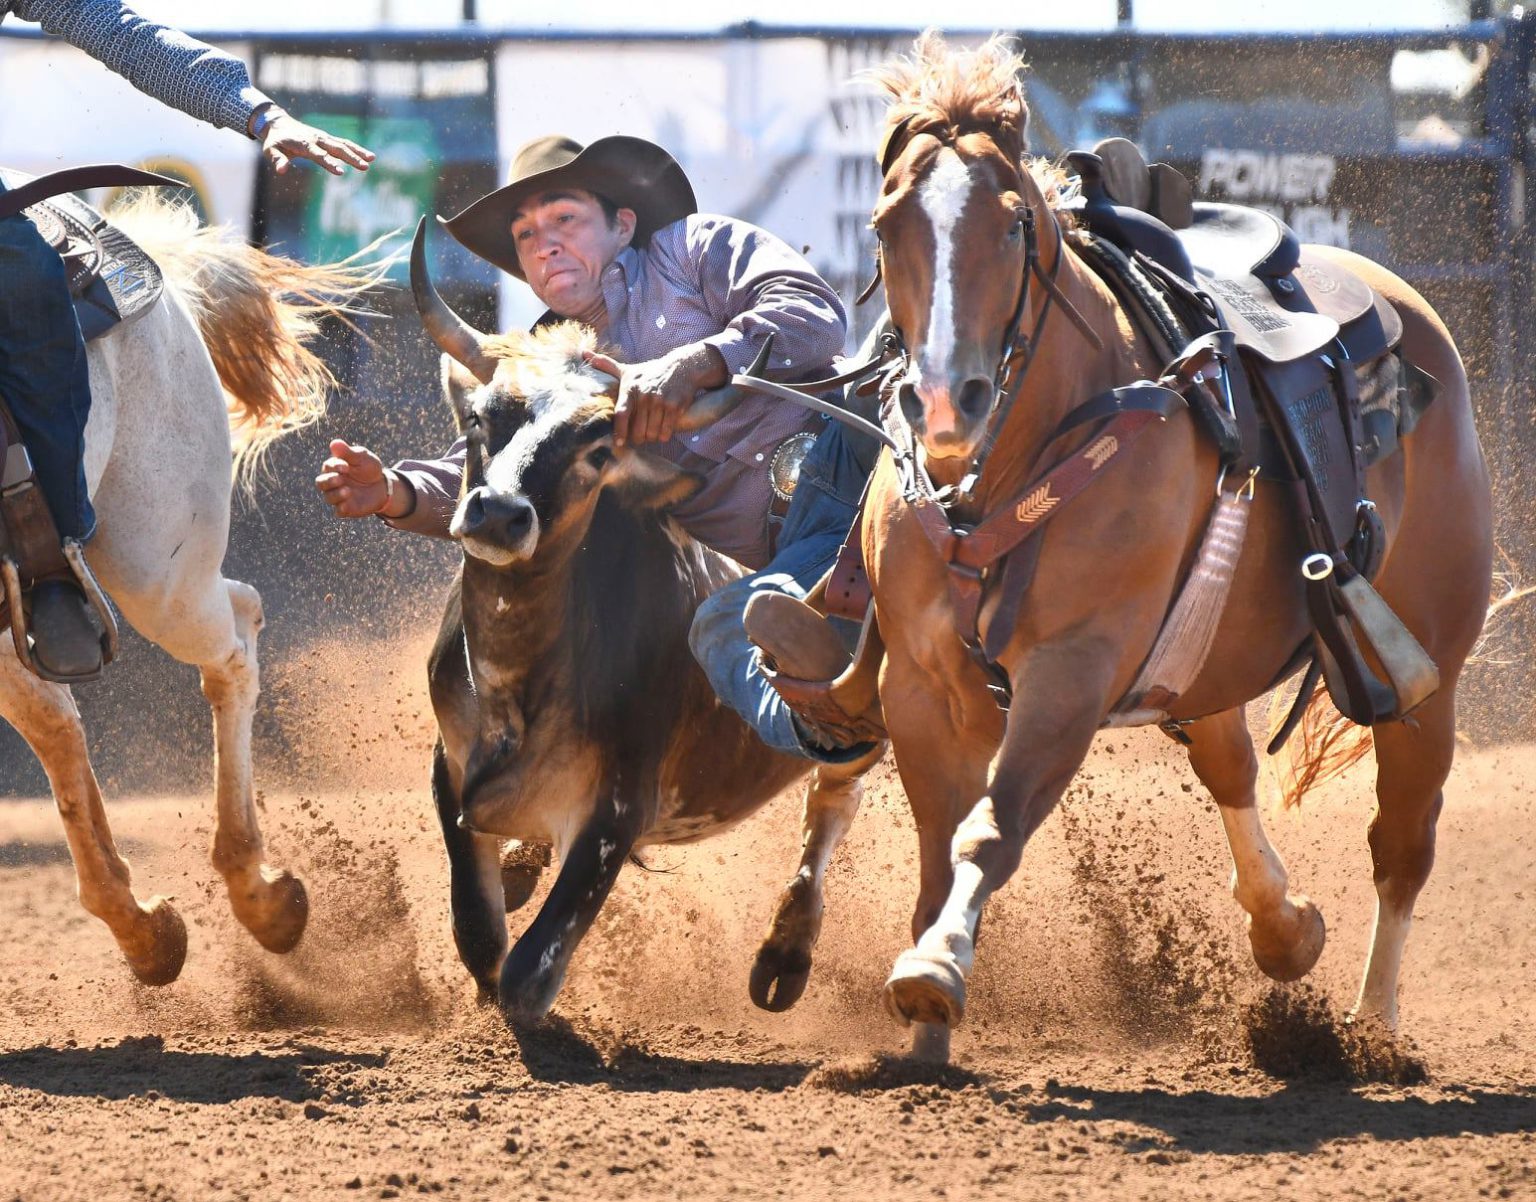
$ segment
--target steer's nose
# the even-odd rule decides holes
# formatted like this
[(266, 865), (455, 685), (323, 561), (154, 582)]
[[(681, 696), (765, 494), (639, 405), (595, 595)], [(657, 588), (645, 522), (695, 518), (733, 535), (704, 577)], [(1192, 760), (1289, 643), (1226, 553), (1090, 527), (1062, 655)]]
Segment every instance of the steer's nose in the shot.
[(460, 537), (513, 550), (520, 549), (535, 528), (536, 516), (533, 505), (526, 497), (501, 495), (488, 492), (484, 487), (473, 490), (465, 500), (457, 532)]

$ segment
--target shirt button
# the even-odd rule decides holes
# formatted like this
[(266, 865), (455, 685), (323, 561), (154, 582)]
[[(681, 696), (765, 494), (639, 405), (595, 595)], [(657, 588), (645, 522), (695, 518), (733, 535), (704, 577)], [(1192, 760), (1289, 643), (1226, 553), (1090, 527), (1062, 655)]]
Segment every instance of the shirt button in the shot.
[(763, 461), (765, 457), (763, 453), (756, 453), (755, 458), (759, 462)]
[(791, 358), (787, 357), (782, 361), (785, 367), (792, 366), (793, 362)]
[(700, 435), (694, 434), (689, 437), (689, 443), (696, 443), (699, 441)]

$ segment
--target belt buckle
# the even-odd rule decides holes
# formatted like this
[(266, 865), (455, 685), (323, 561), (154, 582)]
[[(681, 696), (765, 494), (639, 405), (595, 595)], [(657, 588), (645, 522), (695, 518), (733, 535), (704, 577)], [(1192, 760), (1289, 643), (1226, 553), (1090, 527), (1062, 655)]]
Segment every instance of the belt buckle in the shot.
[(774, 496), (786, 505), (792, 498), (797, 488), (801, 466), (817, 441), (817, 432), (803, 431), (792, 435), (783, 441), (771, 455), (768, 467), (769, 480)]

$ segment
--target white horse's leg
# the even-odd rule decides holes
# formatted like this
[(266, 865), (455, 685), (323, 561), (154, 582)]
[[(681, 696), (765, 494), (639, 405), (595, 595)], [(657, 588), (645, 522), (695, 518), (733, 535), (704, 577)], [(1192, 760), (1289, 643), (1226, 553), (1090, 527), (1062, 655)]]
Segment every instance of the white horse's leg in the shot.
[(137, 322), (94, 344), (91, 364), (94, 405), (87, 441), (88, 465), (110, 438), (110, 460), (99, 468), (100, 482), (95, 498), (102, 525), (87, 550), (90, 563), (123, 615), (139, 632), (180, 661), (197, 666), (214, 716), (217, 818), (212, 861), (224, 877), (236, 916), (269, 951), (290, 951), (302, 935), (309, 911), (303, 884), (290, 873), (268, 869), (255, 809), (251, 762), (251, 727), (258, 690), (257, 633), (262, 623), (261, 601), (254, 589), (221, 576), (229, 529), (230, 439), (224, 396), (197, 327), (180, 302), (171, 295)]
[(168, 901), (158, 896), (141, 905), (132, 893), (130, 868), (117, 850), (107, 820), (99, 787), (90, 763), (78, 711), (67, 687), (42, 681), (20, 666), (7, 636), (0, 644), (0, 715), (23, 735), (47, 772), (76, 870), (79, 898), (84, 908), (107, 924), (136, 976), (147, 985), (163, 985), (174, 981), (181, 971), (187, 948), (186, 925)]
[(1241, 706), (1190, 725), (1189, 764), (1216, 801), (1234, 863), (1232, 893), (1249, 917), (1248, 933), (1255, 962), (1265, 974), (1278, 981), (1295, 981), (1312, 970), (1325, 945), (1325, 925), (1319, 909), (1305, 896), (1288, 893), (1288, 876), (1283, 862), (1267, 838), (1257, 809), (1256, 788), (1258, 765)]
[(177, 659), (199, 667), (203, 691), (213, 712), (217, 821), (211, 861), (224, 877), (234, 914), (265, 948), (280, 953), (294, 949), (302, 935), (309, 915), (304, 883), (289, 871), (268, 867), (256, 810), (252, 774), (251, 732), (259, 685), (257, 635), (264, 621), (259, 594), (251, 586), (213, 574), (202, 588), (200, 597), (189, 597), (184, 583), (173, 603), (128, 592), (114, 592), (126, 616), (138, 630)]

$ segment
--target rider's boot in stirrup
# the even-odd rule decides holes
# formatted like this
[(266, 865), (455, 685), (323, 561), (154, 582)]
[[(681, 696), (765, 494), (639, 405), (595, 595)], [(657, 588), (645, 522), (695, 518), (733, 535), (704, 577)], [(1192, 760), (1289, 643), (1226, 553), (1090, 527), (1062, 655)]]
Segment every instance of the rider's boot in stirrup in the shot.
[(41, 581), (31, 590), (29, 628), (32, 639), (32, 655), (45, 677), (60, 683), (81, 683), (99, 678), (103, 668), (103, 636), (94, 609), (78, 585), (71, 579), (56, 578)]

